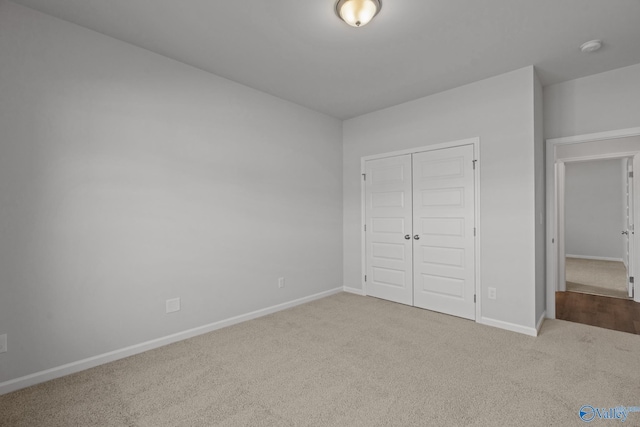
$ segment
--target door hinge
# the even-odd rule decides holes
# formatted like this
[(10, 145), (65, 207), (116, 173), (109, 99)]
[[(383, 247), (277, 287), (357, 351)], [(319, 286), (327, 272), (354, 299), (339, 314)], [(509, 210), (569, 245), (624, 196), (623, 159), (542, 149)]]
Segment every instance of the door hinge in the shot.
[(477, 160), (473, 160), (472, 162), (473, 166), (474, 171), (476, 168), (476, 164)]
[(367, 281), (367, 277), (365, 274), (364, 279), (365, 283)]
[(630, 277), (629, 278), (629, 282), (632, 284), (634, 284), (634, 277), (632, 276)]
[(364, 173), (361, 175), (363, 176), (363, 180), (366, 181), (366, 174)]
[(633, 171), (630, 171), (628, 174), (629, 178), (633, 178)]
[(367, 228), (366, 227), (366, 223), (364, 226), (364, 229), (365, 233)]
[(474, 226), (474, 238), (476, 235), (476, 229)]
[(476, 294), (474, 294), (474, 303), (476, 303)]

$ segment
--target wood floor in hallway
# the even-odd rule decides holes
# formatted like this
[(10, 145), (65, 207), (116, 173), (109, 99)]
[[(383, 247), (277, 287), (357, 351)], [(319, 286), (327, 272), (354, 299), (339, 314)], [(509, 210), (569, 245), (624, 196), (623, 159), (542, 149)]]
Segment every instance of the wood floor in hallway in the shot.
[(575, 292), (556, 292), (556, 318), (569, 321), (640, 335), (640, 303), (637, 303), (632, 300), (593, 295)]

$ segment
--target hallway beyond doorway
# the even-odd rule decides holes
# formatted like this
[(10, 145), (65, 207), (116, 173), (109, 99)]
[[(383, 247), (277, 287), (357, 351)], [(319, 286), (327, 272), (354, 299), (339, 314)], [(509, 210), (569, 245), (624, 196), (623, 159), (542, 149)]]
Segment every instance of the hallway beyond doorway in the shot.
[(566, 290), (576, 292), (627, 299), (629, 299), (627, 285), (627, 271), (624, 263), (617, 261), (594, 260), (590, 259), (566, 257)]

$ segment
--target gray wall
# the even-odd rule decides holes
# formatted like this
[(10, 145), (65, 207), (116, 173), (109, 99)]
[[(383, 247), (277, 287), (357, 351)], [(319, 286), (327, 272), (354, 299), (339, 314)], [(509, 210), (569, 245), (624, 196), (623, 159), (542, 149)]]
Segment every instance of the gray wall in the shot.
[[(480, 187), (481, 285), (482, 320), (533, 329), (536, 322), (536, 213), (534, 147), (534, 113), (535, 74), (532, 66), (523, 69), (345, 121), (344, 132), (344, 286), (360, 289), (363, 275), (361, 268), (361, 186), (360, 163), (363, 156), (475, 137), (480, 137)], [(488, 286), (497, 288), (497, 300), (491, 300), (486, 298)]]
[(545, 161), (545, 148), (543, 114), (543, 89), (539, 79), (535, 75), (534, 98), (534, 142), (535, 146), (534, 151), (535, 173), (535, 211), (536, 215), (535, 222), (535, 282), (535, 317), (538, 323), (542, 320), (546, 310), (546, 247), (545, 243), (546, 229), (546, 188), (544, 163)]
[[(342, 122), (99, 34), (7, 2), (0, 2), (0, 261), (0, 333), (8, 333), (9, 352), (0, 355), (1, 382), (342, 286)], [(181, 297), (182, 311), (165, 315), (165, 299)], [(286, 276), (286, 287), (278, 290), (277, 277)]]
[(544, 115), (545, 135), (546, 139), (565, 137), (621, 129), (640, 127), (640, 64), (545, 87), (544, 92)]
[(622, 220), (625, 197), (621, 179), (624, 170), (621, 159), (608, 159), (591, 161), (566, 163), (565, 176), (565, 254), (579, 257), (613, 259), (622, 261), (625, 255), (623, 251), (623, 237), (621, 233), (626, 227)]

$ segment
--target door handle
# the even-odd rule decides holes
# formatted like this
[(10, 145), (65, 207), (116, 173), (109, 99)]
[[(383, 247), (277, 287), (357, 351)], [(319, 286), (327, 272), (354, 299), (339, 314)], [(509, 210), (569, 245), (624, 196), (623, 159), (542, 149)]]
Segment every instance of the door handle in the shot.
[(411, 239), (411, 236), (408, 234), (403, 237), (408, 240)]
[(622, 231), (623, 236), (624, 235), (628, 235), (628, 231)]
[(417, 240), (421, 239), (420, 238), (420, 236), (416, 234), (415, 236), (414, 234), (414, 239)]

